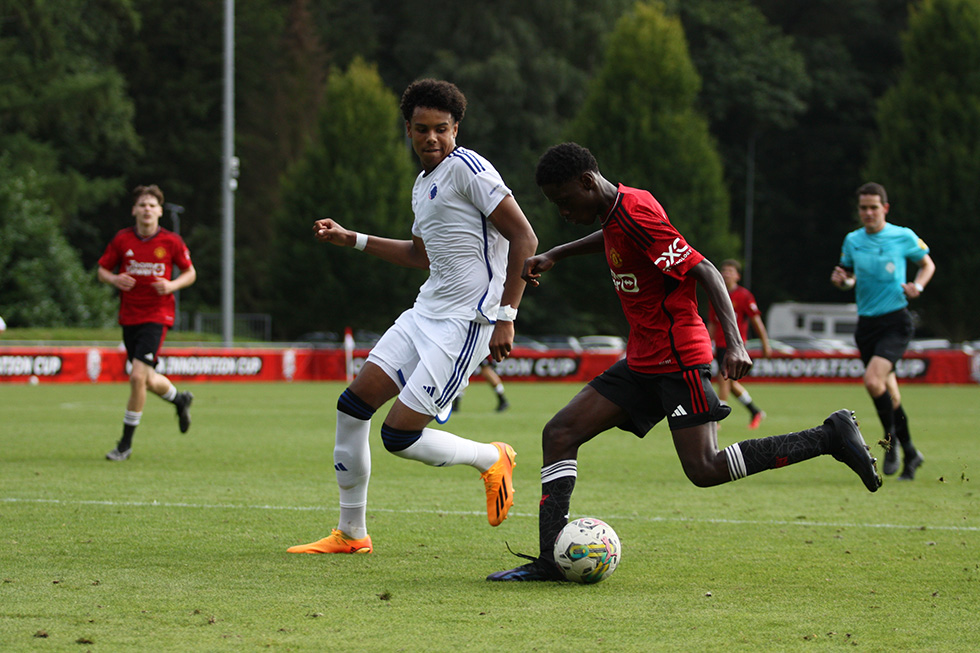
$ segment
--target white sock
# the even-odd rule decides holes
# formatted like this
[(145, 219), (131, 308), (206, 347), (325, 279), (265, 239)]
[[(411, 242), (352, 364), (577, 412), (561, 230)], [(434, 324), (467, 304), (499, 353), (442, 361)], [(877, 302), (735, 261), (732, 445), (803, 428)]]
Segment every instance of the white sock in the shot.
[(748, 406), (752, 403), (752, 399), (748, 391), (744, 391), (743, 394), (738, 397), (738, 399), (743, 405)]
[(499, 382), (494, 388), (495, 391), (498, 396), (500, 396), (504, 395), (505, 390), (503, 384)]
[(174, 400), (177, 394), (177, 390), (172, 383), (169, 388), (161, 397), (165, 400), (169, 402), (173, 403)]
[(371, 461), (369, 439), (371, 421), (358, 419), (338, 410), (335, 443), (333, 454), (334, 466), (339, 492), (340, 517), (337, 528), (356, 540), (367, 536), (366, 517), (367, 494), (371, 470)]
[(422, 432), (422, 436), (412, 445), (394, 454), (401, 457), (419, 461), (432, 466), (449, 466), (463, 464), (474, 467), (482, 473), (486, 471), (498, 460), (500, 452), (493, 444), (472, 441), (441, 430), (426, 427)]
[(123, 423), (130, 426), (138, 426), (141, 421), (142, 411), (132, 411), (126, 410), (124, 414), (124, 418)]

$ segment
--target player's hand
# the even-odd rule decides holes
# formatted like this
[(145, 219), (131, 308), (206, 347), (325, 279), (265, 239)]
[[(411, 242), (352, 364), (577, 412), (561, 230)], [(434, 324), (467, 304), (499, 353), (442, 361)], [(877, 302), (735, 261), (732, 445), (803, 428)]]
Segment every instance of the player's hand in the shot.
[(920, 292), (913, 282), (909, 282), (902, 285), (906, 296), (910, 299), (914, 299), (920, 296)]
[(499, 362), (506, 358), (510, 355), (513, 345), (515, 330), (513, 321), (496, 321), (494, 329), (489, 344), (490, 354), (495, 362)]
[(849, 282), (850, 277), (846, 271), (840, 266), (835, 266), (830, 279), (833, 285), (841, 289), (845, 289), (851, 285)]
[(753, 363), (743, 346), (740, 344), (736, 347), (730, 347), (726, 348), (725, 356), (721, 364), (720, 373), (726, 379), (737, 380), (745, 376), (751, 370)]
[(331, 243), (340, 246), (353, 246), (356, 241), (356, 233), (344, 228), (338, 223), (330, 218), (325, 218), (315, 221), (313, 228), (313, 233), (314, 237), (317, 241)]
[(112, 278), (112, 285), (113, 285), (120, 290), (125, 292), (131, 290), (136, 284), (136, 279), (128, 274), (122, 273)]
[(538, 278), (545, 272), (551, 269), (554, 265), (555, 261), (545, 254), (538, 254), (525, 260), (521, 277), (528, 284), (534, 287), (539, 285)]
[(173, 284), (172, 282), (162, 278), (156, 278), (156, 280), (151, 283), (151, 287), (155, 290), (158, 295), (162, 295), (171, 294), (173, 291)]

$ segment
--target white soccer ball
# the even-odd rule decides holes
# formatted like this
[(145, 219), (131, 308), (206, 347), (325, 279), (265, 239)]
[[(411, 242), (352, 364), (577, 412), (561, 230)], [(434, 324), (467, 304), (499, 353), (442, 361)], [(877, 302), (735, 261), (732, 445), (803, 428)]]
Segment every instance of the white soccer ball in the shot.
[(554, 557), (565, 578), (571, 581), (584, 584), (597, 583), (610, 576), (619, 564), (622, 552), (619, 538), (611, 526), (601, 520), (594, 518), (579, 518), (569, 522), (558, 535), (554, 547)]

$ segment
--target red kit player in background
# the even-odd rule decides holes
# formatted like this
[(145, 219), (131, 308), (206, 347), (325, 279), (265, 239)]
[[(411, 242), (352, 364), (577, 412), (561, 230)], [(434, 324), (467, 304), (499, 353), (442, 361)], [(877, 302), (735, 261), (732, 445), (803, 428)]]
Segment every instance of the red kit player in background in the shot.
[[(133, 192), (135, 225), (121, 230), (115, 235), (98, 262), (98, 280), (120, 290), (119, 324), (123, 327), (123, 339), (131, 366), (130, 379), (130, 394), (123, 421), (123, 434), (115, 449), (106, 454), (107, 460), (124, 461), (131, 455), (133, 433), (140, 422), (148, 390), (175, 405), (181, 433), (186, 432), (190, 425), (189, 408), (194, 396), (189, 392), (178, 392), (169, 379), (155, 371), (158, 352), (165, 339), (167, 330), (174, 325), (175, 305), (173, 293), (194, 283), (197, 276), (188, 249), (179, 235), (160, 227), (164, 196), (158, 185), (137, 186)], [(171, 280), (174, 265), (180, 270), (179, 275)]]
[[(735, 259), (725, 259), (719, 266), (730, 297), (743, 343), (748, 340), (748, 327), (750, 323), (760, 339), (763, 357), (768, 359), (771, 355), (771, 348), (767, 332), (754, 296), (747, 288), (739, 285), (741, 278), (741, 265)], [(758, 427), (767, 414), (757, 407), (748, 392), (741, 383), (733, 379), (724, 377), (719, 371), (726, 352), (726, 343), (721, 323), (714, 308), (710, 306), (707, 326), (715, 345), (715, 357), (719, 366), (718, 382), (719, 386), (718, 395), (721, 402), (727, 404), (730, 392), (751, 412), (749, 428), (754, 429)]]

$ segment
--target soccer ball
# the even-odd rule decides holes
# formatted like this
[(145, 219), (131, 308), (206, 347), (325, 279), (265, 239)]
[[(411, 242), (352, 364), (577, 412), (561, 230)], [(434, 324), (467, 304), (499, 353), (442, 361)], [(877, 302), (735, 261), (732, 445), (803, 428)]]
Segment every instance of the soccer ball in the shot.
[(570, 581), (585, 584), (597, 583), (611, 575), (616, 568), (621, 558), (621, 547), (619, 538), (611, 526), (601, 520), (594, 518), (581, 518), (570, 521), (559, 534), (554, 545), (554, 557), (565, 578)]

